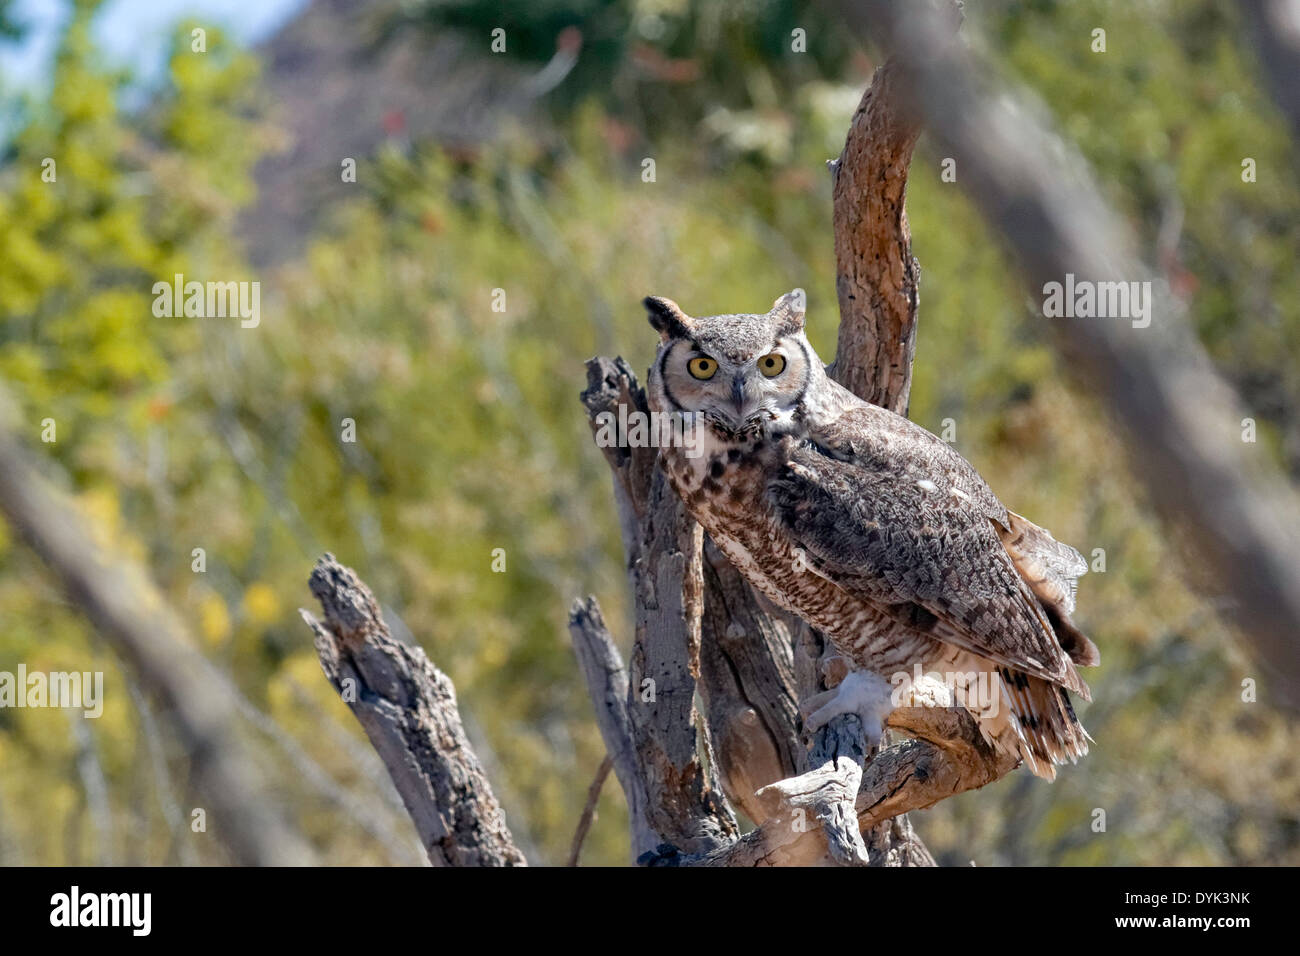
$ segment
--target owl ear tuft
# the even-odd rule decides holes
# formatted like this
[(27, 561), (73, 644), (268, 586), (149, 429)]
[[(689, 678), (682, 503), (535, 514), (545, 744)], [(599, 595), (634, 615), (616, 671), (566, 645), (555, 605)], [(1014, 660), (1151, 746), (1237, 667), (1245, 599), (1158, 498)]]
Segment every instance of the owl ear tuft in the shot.
[(790, 332), (798, 332), (804, 328), (806, 309), (806, 294), (802, 288), (796, 288), (775, 300), (770, 315), (779, 322), (784, 330)]
[(688, 337), (693, 320), (683, 312), (675, 302), (665, 297), (649, 296), (642, 301), (647, 310), (649, 322), (661, 335), (663, 341), (678, 337)]

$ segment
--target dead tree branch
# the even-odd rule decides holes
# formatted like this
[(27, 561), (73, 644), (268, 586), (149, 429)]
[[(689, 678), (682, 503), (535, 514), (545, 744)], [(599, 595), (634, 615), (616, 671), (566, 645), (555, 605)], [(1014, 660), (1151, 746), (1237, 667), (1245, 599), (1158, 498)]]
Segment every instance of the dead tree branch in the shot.
[(579, 863), (582, 847), (596, 814), (596, 806), (605, 782), (613, 766), (613, 759), (607, 754), (601, 763), (589, 788), (586, 801), (571, 846), (567, 866), (576, 867)]
[(890, 61), (877, 70), (854, 115), (841, 157), (830, 164), (833, 182), (833, 212), (840, 319), (836, 357), (829, 370), (833, 378), (865, 400), (905, 416), (908, 410), (919, 300), (919, 266), (912, 255), (910, 231), (904, 205), (909, 164), (920, 128), (905, 109), (898, 66)]
[(593, 596), (583, 601), (575, 601), (570, 613), (569, 628), (579, 665), (595, 707), (597, 725), (627, 802), (631, 834), (632, 860), (654, 849), (663, 841), (649, 822), (649, 796), (636, 759), (631, 722), (628, 713), (628, 680), (625, 665), (607, 629), (598, 603)]
[(434, 866), (525, 866), (525, 859), (513, 842), (502, 811), (463, 729), (452, 682), (428, 660), (422, 649), (394, 640), (371, 593), (352, 571), (327, 554), (319, 559), (310, 579), (310, 587), (325, 612), (323, 624), (306, 611), (299, 611), (312, 630), (324, 673), (358, 719), (389, 772)]
[[(708, 853), (735, 837), (735, 819), (722, 796), (713, 761), (699, 752), (700, 737), (708, 747), (708, 724), (701, 721), (693, 703), (699, 684), (703, 594), (702, 529), (692, 520), (656, 465), (656, 449), (612, 447), (603, 449), (612, 470), (631, 586), (636, 599), (636, 636), (630, 665), (626, 712), (637, 781), (628, 804), (645, 789), (647, 826), (656, 836), (656, 847), (662, 842), (688, 854)], [(601, 415), (647, 409), (644, 393), (624, 360), (595, 359), (588, 363), (588, 389), (581, 395), (594, 430)], [(604, 707), (606, 688), (588, 683), (599, 712)], [(644, 830), (638, 839), (650, 838)]]

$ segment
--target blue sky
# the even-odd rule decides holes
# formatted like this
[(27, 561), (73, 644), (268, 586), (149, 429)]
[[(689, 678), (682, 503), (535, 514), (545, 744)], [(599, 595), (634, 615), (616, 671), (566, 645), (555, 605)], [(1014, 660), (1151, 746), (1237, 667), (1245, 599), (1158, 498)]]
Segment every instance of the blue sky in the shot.
[[(134, 66), (145, 83), (161, 71), (169, 29), (179, 20), (186, 17), (205, 18), (231, 32), (241, 44), (248, 45), (262, 40), (307, 4), (308, 0), (107, 0), (96, 17), (96, 37), (109, 63)], [(10, 90), (42, 85), (48, 78), (51, 59), (59, 29), (70, 14), (71, 4), (62, 0), (17, 0), (13, 17), (29, 27), (28, 35), (20, 45), (0, 44), (0, 86)]]

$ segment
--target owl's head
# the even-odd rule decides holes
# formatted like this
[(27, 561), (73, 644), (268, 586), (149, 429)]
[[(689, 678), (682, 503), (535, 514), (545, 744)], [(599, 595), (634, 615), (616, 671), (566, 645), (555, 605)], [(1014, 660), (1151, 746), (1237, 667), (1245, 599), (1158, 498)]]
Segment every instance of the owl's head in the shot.
[(779, 298), (766, 314), (732, 314), (703, 317), (689, 317), (674, 301), (659, 296), (644, 299), (651, 325), (661, 333), (661, 344), (649, 377), (649, 401), (654, 411), (699, 413), (714, 430), (726, 435), (756, 434), (789, 419), (824, 370), (804, 335), (806, 299), (802, 289), (796, 289)]

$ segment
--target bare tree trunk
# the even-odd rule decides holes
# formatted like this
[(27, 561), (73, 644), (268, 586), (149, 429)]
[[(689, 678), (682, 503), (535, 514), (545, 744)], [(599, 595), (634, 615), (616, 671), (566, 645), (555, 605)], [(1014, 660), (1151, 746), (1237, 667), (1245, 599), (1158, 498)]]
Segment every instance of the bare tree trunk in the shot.
[(905, 416), (908, 410), (919, 301), (919, 267), (911, 252), (911, 236), (904, 205), (909, 163), (921, 128), (904, 110), (899, 67), (892, 60), (877, 70), (854, 115), (841, 157), (830, 164), (833, 180), (833, 211), (840, 322), (836, 357), (829, 370), (833, 378), (865, 400)]

